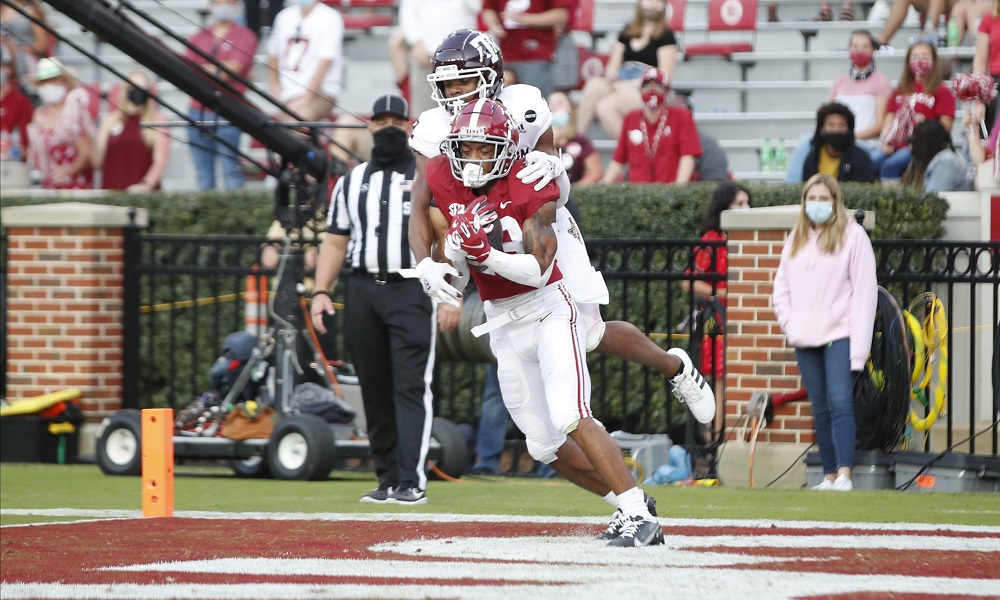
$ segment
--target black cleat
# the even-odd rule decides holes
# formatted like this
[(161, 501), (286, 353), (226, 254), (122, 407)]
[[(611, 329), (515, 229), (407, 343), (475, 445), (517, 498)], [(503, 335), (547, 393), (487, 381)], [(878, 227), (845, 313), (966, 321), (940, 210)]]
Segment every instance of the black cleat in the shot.
[[(619, 508), (612, 516), (606, 529), (595, 538), (599, 540), (610, 540), (619, 536), (622, 527), (626, 520), (623, 514)], [(649, 512), (653, 517), (657, 517), (656, 502), (655, 498), (643, 492), (646, 505)]]
[(645, 520), (641, 515), (636, 515), (624, 518), (619, 535), (608, 542), (607, 546), (620, 547), (638, 547), (664, 544), (664, 535), (661, 527), (658, 522)]

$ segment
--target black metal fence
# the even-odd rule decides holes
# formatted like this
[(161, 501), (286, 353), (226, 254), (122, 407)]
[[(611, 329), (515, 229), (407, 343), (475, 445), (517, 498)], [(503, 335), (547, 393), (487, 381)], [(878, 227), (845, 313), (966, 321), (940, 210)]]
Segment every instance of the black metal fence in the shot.
[[(247, 304), (244, 294), (247, 276), (275, 276), (275, 270), (258, 268), (260, 247), (268, 241), (262, 237), (213, 236), (209, 237), (145, 234), (133, 229), (126, 232), (125, 257), (124, 407), (168, 406), (181, 409), (209, 388), (207, 373), (226, 335), (244, 329)], [(603, 270), (613, 297), (606, 320), (628, 320), (666, 345), (690, 346), (689, 336), (673, 331), (695, 308), (694, 294), (682, 285), (696, 277), (691, 273), (694, 253), (700, 246), (713, 266), (720, 243), (691, 240), (656, 243), (610, 240), (592, 245), (595, 262)], [(683, 423), (684, 413), (675, 405), (664, 378), (651, 370), (606, 357), (592, 356), (594, 411), (608, 426), (633, 431), (663, 431)], [(476, 423), (481, 396), (483, 365), (466, 362), (465, 353), (453, 351), (469, 341), (459, 340), (439, 345), (446, 353), (439, 352), (436, 403), (438, 413), (457, 422)], [(344, 358), (343, 343), (338, 325), (335, 335), (339, 358)], [(699, 275), (714, 285), (725, 279), (718, 275)], [(338, 286), (334, 301), (343, 301), (343, 286)]]
[[(124, 407), (166, 406), (181, 408), (209, 388), (207, 373), (227, 333), (245, 329), (247, 304), (244, 294), (248, 275), (274, 276), (274, 271), (256, 267), (264, 237), (152, 235), (130, 228), (125, 235)], [(998, 435), (1000, 347), (1000, 242), (875, 241), (879, 282), (893, 293), (902, 308), (915, 309), (929, 291), (942, 301), (950, 328), (941, 355), (946, 363), (944, 445), (952, 446), (985, 422), (993, 425), (966, 443), (969, 453), (1000, 455)], [(605, 275), (612, 301), (604, 309), (605, 321), (625, 320), (634, 324), (664, 347), (681, 346), (698, 359), (697, 341), (679, 326), (698, 308), (688, 284), (698, 278), (719, 286), (724, 276), (692, 273), (695, 253), (701, 248), (710, 254), (713, 266), (720, 243), (691, 240), (644, 241), (624, 240), (591, 240), (589, 246), (594, 265)], [(686, 416), (673, 401), (664, 378), (650, 369), (617, 359), (590, 354), (594, 413), (610, 428), (643, 433), (676, 432)], [(436, 411), (456, 422), (476, 422), (481, 395), (483, 365), (462, 361), (460, 356), (439, 356)], [(6, 236), (0, 236), (0, 274), (5, 273)], [(338, 358), (347, 358), (339, 326), (335, 334)], [(0, 327), (6, 322), (6, 277), (3, 281)], [(702, 372), (710, 378), (715, 369), (702, 364)], [(929, 449), (932, 440), (929, 435), (918, 441)], [(340, 285), (334, 301), (342, 301), (344, 289)]]

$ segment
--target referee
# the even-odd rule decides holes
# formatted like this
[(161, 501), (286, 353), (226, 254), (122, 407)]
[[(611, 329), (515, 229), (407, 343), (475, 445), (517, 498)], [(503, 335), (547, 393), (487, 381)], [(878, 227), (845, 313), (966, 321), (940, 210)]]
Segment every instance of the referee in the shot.
[(376, 461), (378, 488), (361, 496), (360, 501), (373, 503), (426, 504), (426, 477), (423, 466), (426, 460), (432, 423), (431, 387), (436, 329), (434, 307), (418, 279), (404, 279), (398, 270), (414, 266), (408, 239), (411, 182), (417, 165), (408, 144), (411, 131), (406, 100), (393, 94), (377, 98), (368, 127), (374, 142), (371, 162), (358, 165), (338, 181), (333, 192), (326, 230), (318, 258), (311, 312), (315, 328), (324, 332), (323, 313), (334, 314), (329, 291), (346, 268), (345, 338), (360, 382), (371, 448)]

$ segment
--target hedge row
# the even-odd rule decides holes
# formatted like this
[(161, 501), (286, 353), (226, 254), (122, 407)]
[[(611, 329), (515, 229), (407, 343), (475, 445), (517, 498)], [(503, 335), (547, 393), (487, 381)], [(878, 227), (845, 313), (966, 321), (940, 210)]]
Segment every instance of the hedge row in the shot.
[[(581, 210), (583, 231), (590, 238), (688, 239), (700, 237), (702, 213), (716, 186), (713, 182), (683, 185), (599, 185), (574, 189), (573, 196)], [(103, 198), (78, 200), (82, 202), (147, 208), (150, 214), (151, 232), (164, 233), (255, 235), (265, 233), (273, 218), (273, 195), (266, 189), (201, 193), (161, 193), (134, 195), (112, 193)], [(844, 188), (846, 203), (849, 207), (875, 211), (877, 226), (872, 235), (874, 239), (940, 239), (949, 204), (937, 195), (906, 189), (867, 184), (846, 184)], [(770, 206), (798, 204), (802, 186), (791, 184), (773, 185), (749, 184), (754, 206)], [(51, 199), (11, 197), (0, 200), (4, 207), (31, 204), (52, 203)]]

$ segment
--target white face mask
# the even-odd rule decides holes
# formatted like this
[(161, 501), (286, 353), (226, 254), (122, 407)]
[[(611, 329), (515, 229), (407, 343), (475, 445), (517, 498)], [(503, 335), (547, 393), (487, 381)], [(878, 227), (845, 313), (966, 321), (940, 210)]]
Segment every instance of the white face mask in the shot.
[(820, 225), (824, 224), (829, 221), (833, 214), (833, 203), (824, 201), (808, 201), (807, 199), (805, 209), (806, 216), (815, 224)]
[(44, 84), (37, 87), (38, 94), (43, 104), (53, 104), (61, 102), (65, 98), (67, 91), (65, 87), (59, 84)]
[(240, 17), (240, 11), (238, 6), (233, 4), (217, 4), (210, 7), (209, 23), (214, 24), (222, 22), (234, 22)]

